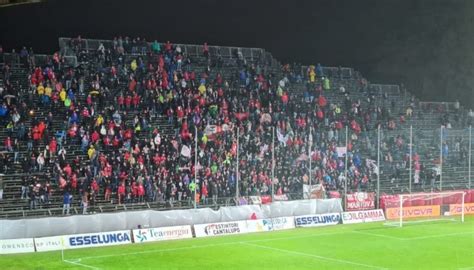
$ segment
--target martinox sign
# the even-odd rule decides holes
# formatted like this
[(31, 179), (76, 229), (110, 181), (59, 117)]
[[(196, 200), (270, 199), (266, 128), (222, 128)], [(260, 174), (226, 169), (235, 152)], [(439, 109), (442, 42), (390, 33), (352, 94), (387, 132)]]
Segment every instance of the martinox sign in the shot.
[(368, 193), (366, 192), (355, 192), (357, 193), (347, 194), (346, 201), (346, 211), (355, 211), (366, 210), (370, 210), (375, 208), (375, 193), (373, 192)]
[[(427, 217), (435, 217), (440, 216), (440, 206), (438, 205), (432, 205), (430, 206), (419, 206), (407, 207), (403, 207), (403, 217), (406, 218)], [(401, 216), (399, 216), (400, 208), (387, 208), (386, 211), (386, 218), (389, 219), (397, 219)]]

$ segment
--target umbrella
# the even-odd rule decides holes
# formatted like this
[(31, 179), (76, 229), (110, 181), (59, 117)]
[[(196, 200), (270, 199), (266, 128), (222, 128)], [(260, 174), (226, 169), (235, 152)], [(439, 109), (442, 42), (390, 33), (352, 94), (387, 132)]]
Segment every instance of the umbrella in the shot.
[(9, 95), (6, 95), (2, 98), (6, 99), (15, 98), (17, 97), (14, 95), (13, 95), (7, 94)]
[(93, 91), (92, 91), (88, 94), (95, 95), (99, 95), (100, 94), (99, 91), (95, 90)]

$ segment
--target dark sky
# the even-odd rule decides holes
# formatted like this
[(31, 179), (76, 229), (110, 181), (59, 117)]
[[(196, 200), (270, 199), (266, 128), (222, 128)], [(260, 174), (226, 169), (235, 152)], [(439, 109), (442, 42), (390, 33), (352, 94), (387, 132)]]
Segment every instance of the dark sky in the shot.
[(474, 1), (464, 0), (354, 0), (271, 1), (243, 0), (238, 1), (210, 0), (178, 1), (106, 0), (58, 1), (50, 0), (42, 4), (16, 6), (0, 9), (0, 42), (6, 49), (17, 48), (24, 44), (33, 47), (37, 53), (52, 53), (58, 46), (58, 36), (72, 37), (80, 34), (84, 37), (110, 39), (117, 35), (139, 36), (154, 40), (199, 44), (205, 41), (212, 45), (258, 47), (266, 49), (282, 62), (321, 63), (328, 66), (349, 66), (361, 71), (370, 81), (380, 83), (404, 83), (408, 89), (424, 100), (435, 101), (453, 101), (458, 99), (470, 108), (474, 102)]

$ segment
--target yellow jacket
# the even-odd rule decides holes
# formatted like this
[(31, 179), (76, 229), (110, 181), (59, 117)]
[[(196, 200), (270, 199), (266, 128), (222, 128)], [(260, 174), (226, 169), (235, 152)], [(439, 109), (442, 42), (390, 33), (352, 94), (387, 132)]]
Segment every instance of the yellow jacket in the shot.
[(92, 147), (90, 147), (87, 152), (89, 159), (91, 159), (95, 152), (95, 149)]
[(131, 67), (132, 71), (135, 71), (137, 68), (137, 64), (136, 60), (133, 60), (131, 63)]
[(198, 89), (200, 94), (200, 95), (204, 95), (206, 92), (206, 86), (203, 84), (201, 84)]
[(40, 84), (37, 88), (37, 94), (39, 95), (43, 95), (45, 90), (43, 86)]
[(48, 87), (44, 88), (44, 94), (47, 96), (51, 97), (52, 93), (52, 89), (51, 87)]
[(66, 92), (64, 88), (63, 88), (60, 93), (59, 95), (60, 99), (60, 100), (64, 102), (66, 98)]

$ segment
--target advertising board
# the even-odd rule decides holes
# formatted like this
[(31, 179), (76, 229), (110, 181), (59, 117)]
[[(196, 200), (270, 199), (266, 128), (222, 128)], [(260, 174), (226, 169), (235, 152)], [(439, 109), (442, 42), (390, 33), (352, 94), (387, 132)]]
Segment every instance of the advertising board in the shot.
[[(408, 218), (429, 217), (436, 217), (440, 216), (440, 205), (430, 205), (428, 206), (419, 206), (403, 207), (403, 218)], [(386, 218), (389, 219), (397, 219), (401, 216), (399, 216), (400, 208), (387, 208), (386, 211)]]
[(342, 215), (342, 220), (343, 224), (365, 223), (367, 222), (384, 221), (385, 217), (383, 212), (382, 209), (375, 209), (373, 210), (357, 211), (347, 212), (343, 212)]
[(139, 229), (133, 230), (134, 242), (137, 243), (143, 243), (147, 242), (168, 240), (192, 238), (192, 231), (190, 225), (186, 225), (182, 226), (173, 226), (169, 227), (153, 228)]
[(8, 239), (0, 240), (0, 254), (4, 254), (23, 253), (34, 252), (34, 243), (33, 238), (22, 238), (20, 239)]
[(312, 215), (296, 216), (295, 219), (295, 223), (296, 227), (313, 227), (320, 226), (335, 225), (339, 223), (341, 219), (341, 214), (339, 213), (327, 213), (329, 214)]
[(246, 233), (247, 231), (247, 224), (245, 220), (241, 221), (238, 221), (218, 223), (200, 224), (194, 225), (194, 228), (196, 237), (204, 237), (215, 236), (226, 235)]

